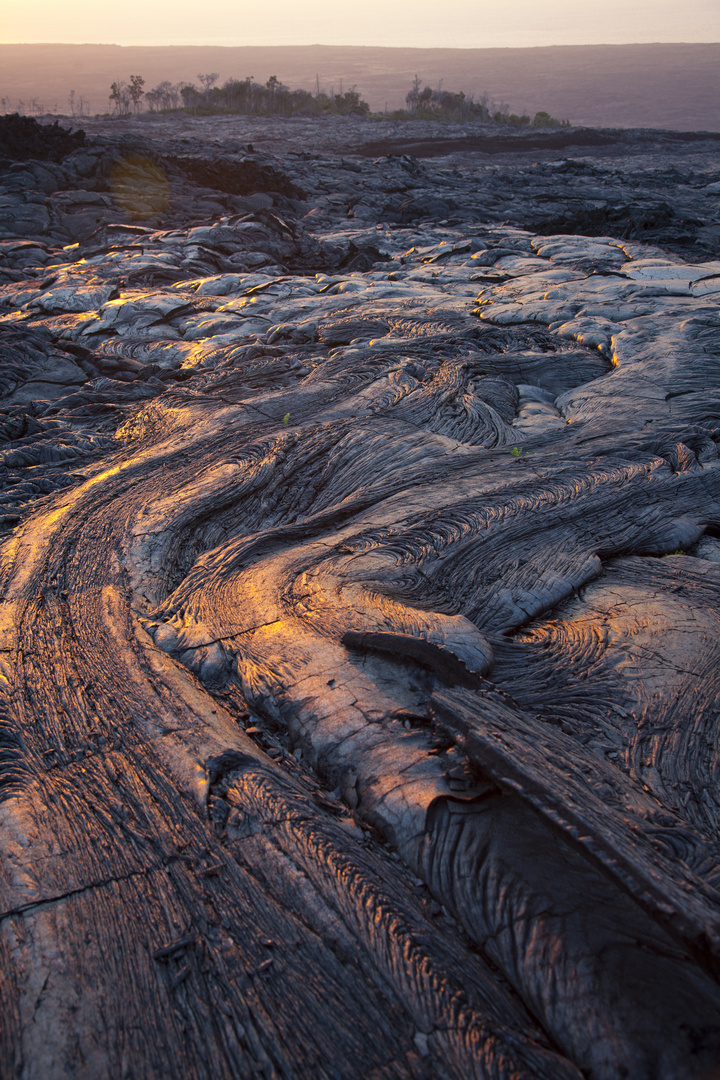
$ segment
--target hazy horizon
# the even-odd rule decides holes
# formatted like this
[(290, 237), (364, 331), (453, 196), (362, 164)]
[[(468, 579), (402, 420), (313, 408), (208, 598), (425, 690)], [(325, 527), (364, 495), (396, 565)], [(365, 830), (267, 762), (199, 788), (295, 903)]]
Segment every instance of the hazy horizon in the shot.
[(301, 7), (290, 0), (279, 0), (265, 8), (232, 0), (216, 0), (210, 28), (206, 13), (190, 0), (160, 0), (150, 6), (143, 0), (128, 0), (121, 9), (98, 5), (94, 0), (78, 0), (61, 7), (52, 0), (5, 0), (0, 44), (76, 44), (154, 46), (197, 46), (347, 45), (381, 47), (506, 48), (593, 44), (720, 43), (720, 6), (716, 0), (690, 0), (679, 10), (675, 0), (608, 0), (601, 6), (579, 8), (576, 0), (548, 0), (541, 6), (534, 0), (510, 0), (501, 10), (494, 0), (447, 0), (441, 8), (427, 0), (417, 0), (411, 15), (399, 0), (365, 0), (362, 16), (342, 8), (333, 0), (319, 0)]

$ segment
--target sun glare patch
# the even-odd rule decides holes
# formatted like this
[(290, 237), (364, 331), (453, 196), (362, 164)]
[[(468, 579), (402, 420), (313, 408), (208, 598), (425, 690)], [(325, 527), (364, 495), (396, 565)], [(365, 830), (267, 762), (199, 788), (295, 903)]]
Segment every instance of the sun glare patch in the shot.
[(170, 190), (169, 181), (162, 167), (145, 155), (139, 154), (129, 154), (118, 160), (113, 169), (111, 179), (111, 191), (114, 199), (121, 208), (131, 214), (134, 219), (148, 218), (165, 210), (169, 202)]

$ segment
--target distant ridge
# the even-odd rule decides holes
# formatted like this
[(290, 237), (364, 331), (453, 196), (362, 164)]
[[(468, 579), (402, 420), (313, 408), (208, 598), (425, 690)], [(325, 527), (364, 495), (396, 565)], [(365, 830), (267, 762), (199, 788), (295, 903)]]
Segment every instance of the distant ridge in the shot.
[(484, 91), (498, 104), (506, 102), (514, 112), (532, 114), (541, 109), (580, 125), (720, 131), (720, 43), (714, 44), (596, 45), (506, 49), (415, 49), (342, 46), (265, 47), (62, 45), (0, 45), (0, 99), (5, 98), (5, 112), (35, 99), (45, 112), (69, 113), (69, 93), (74, 89), (76, 102), (83, 97), (93, 113), (106, 111), (109, 82), (137, 73), (145, 77), (147, 90), (161, 81), (196, 81), (198, 72), (220, 72), (220, 79), (251, 76), (263, 82), (273, 73), (290, 86), (314, 90), (317, 78), (325, 89), (356, 84), (374, 111), (401, 107), (416, 73), (424, 84), (435, 87), (441, 79), (446, 89), (481, 95)]

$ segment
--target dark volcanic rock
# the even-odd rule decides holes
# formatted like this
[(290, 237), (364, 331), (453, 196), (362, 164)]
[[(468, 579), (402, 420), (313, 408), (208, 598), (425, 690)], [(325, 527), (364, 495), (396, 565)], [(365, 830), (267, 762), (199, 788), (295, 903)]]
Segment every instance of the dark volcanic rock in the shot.
[(700, 142), (720, 143), (720, 132), (668, 132), (660, 131), (622, 132), (592, 128), (562, 128), (558, 130), (534, 131), (530, 133), (524, 130), (510, 129), (499, 135), (491, 129), (480, 134), (425, 138), (394, 137), (363, 143), (355, 149), (358, 154), (370, 157), (407, 154), (422, 158), (445, 156), (449, 154), (478, 152), (491, 155), (540, 151), (576, 150), (582, 148), (610, 147), (631, 138), (650, 144), (662, 141), (672, 145), (690, 144)]
[(720, 1058), (720, 803), (717, 781), (720, 578), (720, 166), (711, 143), (675, 149), (669, 136), (592, 144), (572, 158), (517, 142), (488, 159), (456, 142), (445, 158), (351, 157), (360, 124), (181, 122), (158, 118), (154, 141), (108, 124), (61, 164), (26, 162), (2, 178), (0, 262), (0, 812), (3, 1075), (27, 1080), (134, 1076), (525, 1080), (710, 1080)]
[(17, 113), (0, 116), (0, 169), (15, 161), (37, 160), (59, 162), (84, 144), (85, 134), (82, 130), (71, 131), (60, 126), (58, 122), (51, 124), (41, 124), (29, 117), (21, 116)]
[(217, 158), (210, 160), (200, 157), (180, 156), (170, 156), (167, 160), (169, 164), (177, 167), (190, 179), (195, 183), (233, 195), (250, 195), (257, 192), (276, 192), (292, 198), (302, 198), (302, 192), (280, 170), (252, 159)]

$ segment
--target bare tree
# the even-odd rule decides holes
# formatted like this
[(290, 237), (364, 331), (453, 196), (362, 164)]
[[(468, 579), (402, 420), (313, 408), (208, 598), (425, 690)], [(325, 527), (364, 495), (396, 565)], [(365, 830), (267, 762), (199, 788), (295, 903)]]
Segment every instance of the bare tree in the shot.
[(75, 117), (75, 91), (73, 88), (70, 92), (68, 99), (68, 103), (70, 108), (71, 117)]
[(196, 112), (200, 94), (195, 85), (190, 83), (184, 83), (179, 85), (179, 94), (182, 99), (184, 108), (189, 111)]
[(146, 92), (146, 100), (151, 111), (166, 109), (176, 108), (179, 94), (179, 87), (171, 84), (169, 80), (164, 80), (151, 90)]
[(180, 92), (180, 83), (172, 84), (167, 80), (160, 85), (164, 88), (163, 93), (163, 108), (176, 109), (179, 107)]
[(169, 80), (165, 80), (146, 93), (146, 100), (151, 110), (168, 110), (178, 108), (180, 92), (180, 84), (172, 84)]
[(219, 77), (219, 73), (215, 72), (214, 73), (198, 74), (197, 76), (204, 89), (204, 94), (206, 102), (209, 100), (209, 93), (211, 88), (217, 81)]
[(417, 73), (414, 78), (411, 90), (406, 96), (406, 104), (409, 110), (417, 110), (419, 101), (421, 81)]
[(127, 115), (130, 111), (131, 94), (129, 85), (122, 81), (116, 81), (111, 84), (109, 99), (112, 104), (113, 112), (117, 115)]
[(266, 87), (270, 93), (270, 111), (275, 112), (276, 94), (277, 90), (281, 85), (277, 75), (271, 75), (267, 82)]
[(162, 95), (158, 88), (154, 88), (154, 89), (147, 91), (145, 95), (147, 104), (150, 112), (154, 112), (160, 105), (162, 99)]
[(144, 94), (143, 88), (145, 81), (143, 77), (138, 75), (131, 75), (128, 92), (133, 104), (134, 113), (138, 113), (141, 98)]

